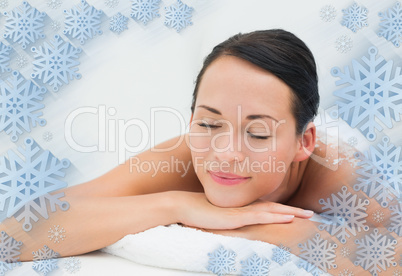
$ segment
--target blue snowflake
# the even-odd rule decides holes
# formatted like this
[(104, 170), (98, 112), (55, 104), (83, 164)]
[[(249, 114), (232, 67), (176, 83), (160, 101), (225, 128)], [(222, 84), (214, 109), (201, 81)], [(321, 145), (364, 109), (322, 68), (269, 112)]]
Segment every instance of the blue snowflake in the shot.
[(119, 4), (119, 0), (105, 0), (105, 5), (109, 7), (110, 8), (114, 8)]
[(9, 68), (9, 64), (10, 58), (9, 58), (11, 47), (6, 45), (1, 42), (0, 43), (0, 73), (9, 72), (11, 71), (11, 68)]
[(74, 273), (79, 271), (81, 267), (81, 262), (78, 258), (74, 257), (70, 257), (66, 259), (65, 258), (64, 266), (66, 271), (70, 273)]
[(368, 140), (372, 141), (376, 139), (376, 135), (375, 130), (382, 131), (382, 126), (376, 121), (378, 120), (389, 128), (393, 126), (392, 119), (395, 121), (400, 121), (400, 115), (402, 115), (402, 106), (400, 102), (402, 99), (402, 89), (400, 85), (402, 81), (401, 67), (396, 68), (394, 75), (392, 77), (393, 61), (385, 61), (381, 55), (376, 59), (377, 51), (377, 47), (370, 47), (368, 51), (369, 58), (362, 56), (362, 62), (353, 59), (351, 69), (347, 66), (344, 67), (344, 73), (337, 67), (331, 68), (331, 73), (334, 77), (338, 77), (341, 79), (335, 82), (337, 86), (343, 86), (332, 93), (342, 99), (335, 102), (338, 106), (338, 111), (330, 114), (334, 118), (340, 116), (353, 128), (358, 127)]
[(273, 255), (272, 260), (278, 263), (282, 266), (285, 263), (289, 261), (290, 261), (290, 249), (286, 247), (281, 244), (280, 246), (274, 248), (273, 251)]
[(208, 253), (209, 259), (207, 270), (219, 276), (222, 276), (236, 270), (235, 265), (235, 261), (236, 253), (230, 250), (225, 250), (222, 246), (218, 248), (218, 249), (211, 253)]
[(307, 241), (308, 242), (303, 244), (301, 243), (298, 245), (300, 249), (300, 257), (304, 260), (301, 260), (297, 266), (303, 268), (314, 275), (322, 274), (322, 271), (327, 272), (327, 269), (335, 268), (338, 266), (334, 263), (335, 261), (335, 248), (337, 248), (337, 244), (333, 243), (333, 244), (329, 243), (328, 241), (321, 238), (319, 234), (316, 234), (314, 238)]
[(38, 251), (34, 252), (33, 253), (33, 263), (32, 268), (37, 271), (42, 273), (46, 276), (47, 274), (48, 273), (58, 268), (58, 265), (57, 265), (59, 253), (55, 252), (51, 249), (45, 245), (44, 245), (43, 249), (39, 249)]
[(398, 264), (394, 260), (394, 255), (395, 253), (394, 248), (397, 243), (395, 239), (385, 236), (379, 233), (378, 229), (374, 229), (373, 233), (369, 235), (365, 235), (361, 240), (356, 240), (354, 244), (357, 244), (356, 257), (357, 255), (356, 261), (353, 263), (357, 266), (361, 265), (360, 266), (364, 269), (368, 271), (375, 276), (383, 269), (385, 272), (386, 267), (395, 266)]
[(64, 42), (62, 38), (58, 35), (55, 35), (53, 40), (48, 43), (46, 42), (38, 48), (34, 47), (30, 50), (36, 54), (34, 55), (35, 61), (33, 62), (34, 68), (34, 73), (31, 74), (31, 77), (40, 79), (44, 83), (52, 85), (54, 91), (58, 91), (59, 87), (64, 84), (68, 84), (70, 80), (81, 78), (81, 74), (77, 73), (78, 69), (76, 66), (80, 64), (78, 61), (78, 56), (81, 52), (81, 49), (73, 47), (69, 42)]
[(384, 13), (380, 12), (379, 15), (381, 18), (380, 26), (381, 28), (378, 34), (381, 37), (383, 37), (389, 41), (391, 41), (398, 48), (402, 39), (402, 9), (399, 2), (396, 2), (396, 4), (385, 12)]
[(340, 192), (331, 194), (331, 198), (324, 199), (320, 199), (319, 203), (325, 206), (321, 207), (324, 212), (321, 213), (324, 217), (333, 218), (336, 223), (326, 224), (326, 223), (319, 225), (319, 230), (325, 230), (332, 236), (336, 236), (342, 244), (346, 244), (346, 238), (349, 238), (351, 233), (354, 236), (362, 230), (366, 231), (370, 228), (366, 225), (367, 210), (366, 206), (370, 203), (368, 199), (362, 200), (363, 199), (358, 199), (356, 194), (354, 195), (347, 191), (347, 187), (343, 186)]
[(72, 36), (72, 38), (78, 38), (83, 45), (86, 41), (96, 35), (100, 35), (103, 33), (100, 29), (100, 23), (101, 25), (100, 17), (104, 12), (96, 9), (88, 4), (85, 0), (81, 0), (81, 3), (77, 6), (71, 9), (70, 11), (64, 10), (65, 17), (66, 17), (64, 34), (68, 34)]
[(4, 8), (3, 9), (7, 7), (8, 7), (8, 0), (0, 0), (0, 8)]
[(130, 15), (134, 20), (139, 21), (140, 21), (145, 25), (150, 21), (157, 17), (160, 17), (159, 10), (159, 8), (160, 0), (132, 0), (131, 14)]
[(127, 27), (128, 19), (128, 18), (119, 12), (110, 19), (110, 30), (119, 34), (125, 30), (129, 28)]
[(66, 159), (60, 160), (53, 156), (52, 152), (42, 150), (32, 138), (27, 138), (25, 141), (25, 148), (19, 147), (18, 150), (22, 157), (11, 150), (8, 151), (8, 159), (2, 155), (0, 159), (0, 197), (0, 211), (6, 210), (8, 219), (13, 215), (19, 222), (24, 218), (23, 230), (30, 231), (32, 228), (31, 220), (38, 221), (37, 213), (48, 220), (47, 202), (49, 204), (52, 212), (56, 211), (57, 204), (63, 212), (69, 208), (68, 202), (62, 202), (59, 198), (63, 197), (65, 193), (49, 194), (65, 187), (68, 184), (61, 180), (66, 174), (62, 171), (70, 166), (70, 162)]
[(359, 153), (354, 154), (356, 158), (361, 160), (357, 165), (361, 167), (355, 171), (356, 173), (362, 175), (358, 179), (359, 183), (354, 185), (353, 188), (356, 192), (361, 190), (371, 198), (375, 197), (378, 203), (383, 207), (387, 207), (393, 196), (400, 199), (402, 196), (402, 173), (401, 175), (402, 168), (401, 147), (396, 147), (391, 143), (389, 138), (385, 136), (382, 140), (382, 143), (377, 144), (377, 146), (370, 146), (369, 151), (363, 154)]
[(4, 275), (7, 271), (11, 270), (18, 265), (21, 265), (21, 262), (18, 261), (20, 253), (22, 252), (19, 252), (21, 245), (22, 247), (22, 242), (18, 242), (13, 238), (9, 236), (6, 232), (2, 231), (1, 231), (0, 236), (0, 276)]
[(389, 207), (389, 208), (391, 211), (391, 215), (390, 219), (391, 223), (389, 227), (388, 228), (389, 231), (394, 232), (399, 236), (401, 237), (402, 235), (402, 203), (401, 201), (395, 205)]
[(4, 15), (7, 17), (5, 26), (6, 30), (3, 38), (8, 38), (13, 40), (13, 42), (18, 42), (24, 50), (28, 44), (33, 43), (39, 38), (44, 38), (43, 29), (44, 26), (43, 21), (46, 13), (40, 12), (35, 8), (31, 7), (28, 2), (24, 1), (21, 5), (12, 10), (10, 13), (4, 12)]
[(190, 25), (192, 25), (191, 19), (193, 10), (193, 8), (188, 6), (179, 0), (176, 1), (178, 2), (168, 7), (165, 7), (166, 13), (165, 21), (164, 24), (169, 27), (176, 29), (177, 32), (179, 32), (183, 29)]
[(283, 273), (283, 276), (295, 276), (295, 272), (289, 271), (287, 271)]
[(359, 6), (355, 3), (354, 2), (351, 6), (346, 9), (342, 9), (343, 15), (344, 13), (343, 18), (341, 22), (342, 25), (345, 26), (354, 32), (368, 25), (367, 22), (367, 15), (368, 11), (365, 7), (361, 6)]
[(321, 8), (320, 12), (320, 16), (322, 20), (326, 22), (330, 22), (334, 20), (337, 14), (336, 9), (331, 5), (325, 5), (325, 6)]
[(56, 9), (60, 7), (62, 3), (62, 1), (60, 0), (47, 0), (47, 3), (48, 7), (53, 8), (51, 9)]
[(240, 262), (242, 266), (241, 275), (246, 276), (250, 276), (257, 275), (259, 276), (268, 275), (269, 271), (269, 267), (270, 261), (264, 258), (260, 258), (257, 254), (253, 254), (253, 255), (244, 261)]
[(23, 130), (30, 132), (31, 130), (30, 126), (35, 127), (37, 122), (41, 126), (46, 125), (46, 120), (39, 118), (42, 116), (42, 112), (37, 111), (44, 108), (44, 104), (41, 103), (43, 96), (47, 91), (44, 87), (38, 88), (32, 81), (28, 80), (26, 81), (18, 71), (13, 71), (12, 76), (5, 81), (0, 82), (0, 131), (5, 131), (5, 133), (10, 135), (11, 141), (16, 142), (20, 134), (22, 134)]

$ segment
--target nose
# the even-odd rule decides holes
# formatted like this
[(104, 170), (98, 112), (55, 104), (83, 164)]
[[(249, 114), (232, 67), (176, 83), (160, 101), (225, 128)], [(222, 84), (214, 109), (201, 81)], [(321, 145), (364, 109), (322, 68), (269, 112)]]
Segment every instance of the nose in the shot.
[(216, 135), (214, 138), (211, 145), (214, 152), (215, 159), (219, 161), (224, 161), (230, 163), (235, 161), (238, 162), (242, 162), (246, 156), (242, 150), (243, 146), (240, 138), (236, 137), (238, 135), (223, 135), (218, 137)]

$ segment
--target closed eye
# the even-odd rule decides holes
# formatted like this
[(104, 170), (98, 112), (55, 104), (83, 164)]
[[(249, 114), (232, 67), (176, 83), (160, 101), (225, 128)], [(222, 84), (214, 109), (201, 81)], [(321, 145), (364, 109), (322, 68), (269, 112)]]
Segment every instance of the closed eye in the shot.
[(220, 127), (221, 126), (215, 125), (214, 125), (203, 123), (198, 123), (199, 126), (209, 129), (215, 129)]
[(247, 132), (250, 136), (252, 138), (264, 140), (269, 138), (271, 136), (256, 135), (248, 131)]

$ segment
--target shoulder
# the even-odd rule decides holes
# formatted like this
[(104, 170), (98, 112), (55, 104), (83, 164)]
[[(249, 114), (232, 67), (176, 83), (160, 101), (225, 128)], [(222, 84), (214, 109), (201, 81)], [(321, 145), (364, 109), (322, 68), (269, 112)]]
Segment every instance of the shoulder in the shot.
[(288, 204), (290, 204), (318, 212), (321, 211), (321, 206), (318, 201), (322, 198), (327, 198), (333, 193), (339, 192), (343, 186), (351, 187), (355, 183), (356, 177), (355, 173), (357, 162), (353, 154), (357, 151), (352, 147), (341, 141), (329, 141), (325, 142), (318, 140), (315, 149), (311, 155), (305, 162), (305, 168), (301, 177), (299, 188)]

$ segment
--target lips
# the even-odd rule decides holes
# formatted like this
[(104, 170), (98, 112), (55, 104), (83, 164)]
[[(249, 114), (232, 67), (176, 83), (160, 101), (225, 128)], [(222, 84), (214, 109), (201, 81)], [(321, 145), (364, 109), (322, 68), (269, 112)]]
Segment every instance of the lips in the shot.
[(234, 185), (235, 185), (243, 183), (252, 178), (250, 177), (245, 177), (233, 174), (221, 172), (208, 171), (212, 179), (219, 184), (224, 185), (229, 185), (227, 186)]

